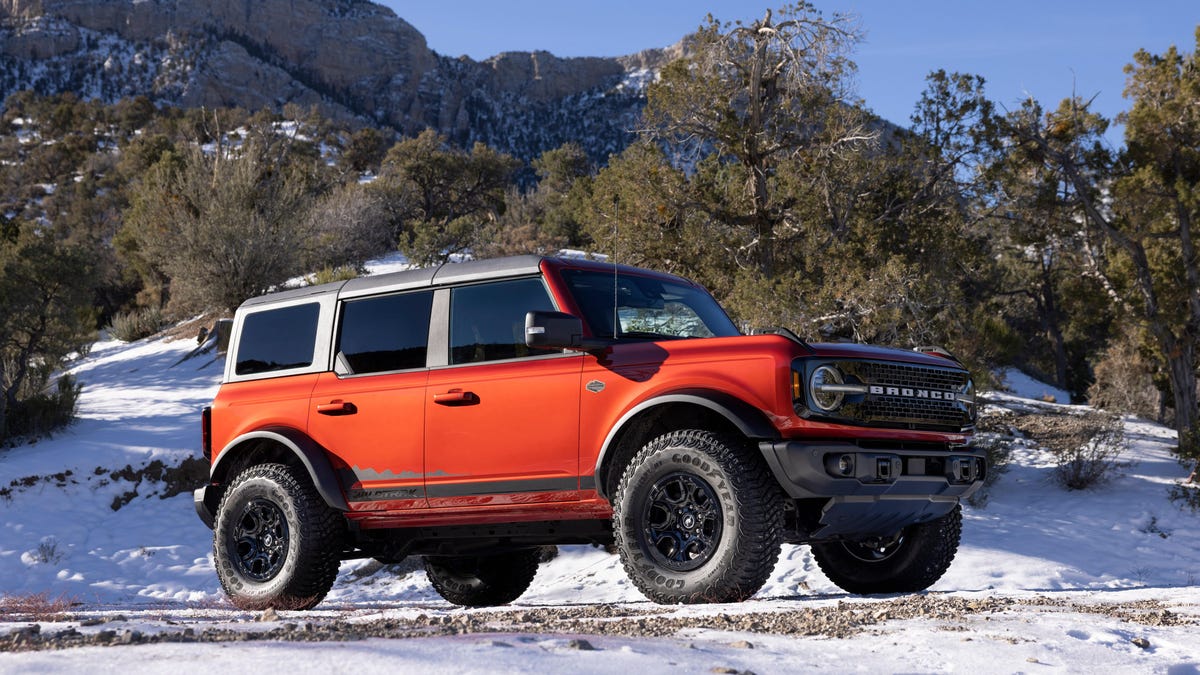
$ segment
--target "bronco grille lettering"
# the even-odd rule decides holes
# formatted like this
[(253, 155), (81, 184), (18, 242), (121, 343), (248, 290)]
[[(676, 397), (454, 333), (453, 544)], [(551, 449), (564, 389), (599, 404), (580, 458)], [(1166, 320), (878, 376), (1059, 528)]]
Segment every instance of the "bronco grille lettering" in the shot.
[(870, 394), (934, 400), (955, 401), (959, 398), (955, 392), (890, 386), (870, 385), (868, 389)]

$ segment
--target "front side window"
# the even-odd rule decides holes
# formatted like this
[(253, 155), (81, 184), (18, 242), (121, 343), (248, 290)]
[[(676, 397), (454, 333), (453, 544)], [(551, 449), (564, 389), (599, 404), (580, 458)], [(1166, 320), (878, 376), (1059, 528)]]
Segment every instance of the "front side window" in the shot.
[(378, 373), (425, 367), (431, 309), (433, 295), (432, 291), (419, 292), (347, 301), (343, 306), (339, 330), (338, 349), (354, 374)]
[(238, 346), (235, 370), (237, 375), (249, 375), (312, 366), (320, 306), (317, 302), (250, 313), (244, 319)]
[(692, 286), (654, 278), (632, 275), (569, 269), (562, 271), (562, 276), (595, 336), (603, 338), (656, 339), (695, 338), (739, 335), (736, 327), (708, 292)]
[(450, 364), (470, 363), (558, 353), (562, 350), (528, 348), (525, 343), (524, 330), (526, 313), (530, 311), (554, 311), (555, 308), (541, 279), (530, 278), (455, 288), (451, 291), (450, 324)]

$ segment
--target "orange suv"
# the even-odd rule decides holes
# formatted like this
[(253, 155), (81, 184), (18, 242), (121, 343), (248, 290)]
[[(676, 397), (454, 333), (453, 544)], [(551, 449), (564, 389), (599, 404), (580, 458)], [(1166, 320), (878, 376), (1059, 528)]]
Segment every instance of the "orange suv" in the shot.
[(615, 544), (630, 579), (648, 597), (660, 603), (742, 601), (762, 588), (784, 543), (806, 543), (829, 580), (853, 593), (913, 592), (929, 587), (946, 571), (957, 549), (961, 528), (959, 500), (980, 487), (987, 467), (982, 452), (966, 445), (977, 415), (972, 382), (964, 366), (942, 351), (917, 352), (850, 344), (808, 344), (786, 331), (744, 336), (704, 288), (674, 275), (584, 260), (528, 256), (452, 264), (281, 292), (249, 300), (236, 313), (223, 384), (203, 419), (204, 455), (211, 460), (210, 482), (193, 495), (197, 513), (213, 529), (216, 570), (229, 599), (239, 608), (311, 609), (329, 592), (341, 560), (371, 557), (390, 563), (419, 554), (434, 588), (449, 602), (470, 607), (503, 604), (518, 598), (533, 582), (542, 545)]

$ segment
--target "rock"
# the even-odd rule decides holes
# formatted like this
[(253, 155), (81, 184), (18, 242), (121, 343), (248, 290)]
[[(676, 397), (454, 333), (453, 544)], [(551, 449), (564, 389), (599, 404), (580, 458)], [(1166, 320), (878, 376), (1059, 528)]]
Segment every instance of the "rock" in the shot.
[(567, 648), (583, 651), (595, 651), (596, 649), (588, 640), (582, 639), (572, 639), (566, 644)]
[(262, 622), (272, 622), (279, 621), (280, 617), (274, 608), (269, 607), (262, 612), (259, 616), (255, 618), (255, 621)]
[(743, 640), (737, 641), (730, 644), (731, 647), (741, 649), (753, 649), (754, 645), (748, 641)]
[(1136, 637), (1131, 639), (1131, 643), (1144, 650), (1150, 648), (1151, 644), (1149, 640), (1143, 637)]
[[(0, 0), (0, 56), (38, 63), (78, 76), (62, 78), (107, 91), (144, 93), (157, 102), (187, 107), (220, 106), (281, 109), (285, 103), (316, 107), (326, 117), (389, 125), (411, 136), (429, 126), (465, 147), (478, 140), (526, 159), (567, 141), (583, 126), (592, 130), (593, 156), (602, 157), (625, 146), (643, 101), (640, 91), (623, 93), (613, 89), (627, 73), (643, 73), (666, 62), (679, 49), (651, 50), (625, 58), (561, 58), (545, 52), (506, 52), (482, 61), (437, 55), (415, 28), (387, 8), (365, 0), (223, 0), (219, 2), (175, 2), (135, 0)], [(110, 56), (87, 51), (97, 35), (122, 40), (122, 50), (150, 70), (139, 75), (117, 65), (97, 71), (93, 66)], [(556, 131), (545, 123), (556, 114), (573, 122)], [(530, 141), (524, 132), (532, 128), (540, 140)], [(537, 143), (527, 148), (515, 143)]]

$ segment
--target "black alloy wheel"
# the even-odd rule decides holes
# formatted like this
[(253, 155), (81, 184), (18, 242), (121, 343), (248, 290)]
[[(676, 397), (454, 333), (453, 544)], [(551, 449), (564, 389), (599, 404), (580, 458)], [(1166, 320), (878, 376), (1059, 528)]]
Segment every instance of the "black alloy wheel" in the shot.
[(258, 582), (268, 581), (276, 576), (283, 567), (289, 545), (289, 530), (283, 513), (275, 503), (258, 497), (246, 504), (230, 535), (235, 542), (236, 560), (239, 571), (248, 578)]
[(642, 537), (653, 559), (668, 569), (683, 572), (699, 569), (712, 558), (722, 534), (722, 510), (716, 494), (708, 482), (693, 474), (676, 472), (659, 479), (650, 489), (643, 515)]

